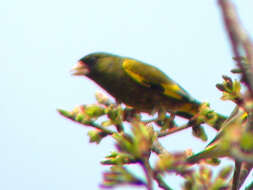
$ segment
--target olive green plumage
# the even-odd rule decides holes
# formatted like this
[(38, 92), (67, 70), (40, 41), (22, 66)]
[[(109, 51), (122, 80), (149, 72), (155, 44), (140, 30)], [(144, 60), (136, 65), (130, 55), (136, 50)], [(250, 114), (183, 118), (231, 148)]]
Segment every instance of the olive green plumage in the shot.
[[(125, 57), (123, 57), (107, 53), (92, 53), (82, 58), (74, 69), (75, 71), (74, 75), (84, 75), (94, 81), (103, 88), (119, 102), (122, 102), (129, 106), (133, 106), (137, 111), (149, 113), (154, 113), (158, 111), (167, 111), (189, 119), (198, 112), (200, 103), (189, 95), (185, 90), (156, 67), (149, 65), (137, 60)], [(220, 115), (219, 122), (224, 121), (225, 117), (221, 116)]]

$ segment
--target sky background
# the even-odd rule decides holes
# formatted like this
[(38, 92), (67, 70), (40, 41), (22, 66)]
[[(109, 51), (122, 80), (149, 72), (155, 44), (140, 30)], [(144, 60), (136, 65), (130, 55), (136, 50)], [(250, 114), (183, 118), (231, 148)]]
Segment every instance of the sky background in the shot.
[[(9, 190), (19, 189), (34, 190), (53, 190), (57, 189), (68, 190), (99, 189), (98, 185), (102, 180), (101, 172), (107, 170), (98, 163), (115, 148), (111, 139), (105, 139), (100, 145), (90, 144), (87, 136), (88, 128), (83, 127), (64, 118), (57, 113), (56, 108), (71, 109), (77, 105), (94, 103), (94, 92), (102, 90), (92, 82), (85, 78), (71, 76), (69, 71), (83, 55), (96, 51), (104, 51), (135, 58), (157, 66), (182, 86), (194, 97), (202, 101), (207, 101), (211, 103), (211, 107), (222, 114), (229, 114), (234, 105), (220, 100), (221, 93), (215, 88), (215, 84), (222, 81), (221, 76), (228, 73), (234, 65), (230, 49), (221, 20), (220, 11), (215, 0), (197, 0), (193, 1), (173, 0), (105, 0), (76, 0), (70, 1), (58, 0), (52, 1), (11, 0), (1, 2), (0, 11), (1, 28), (0, 33), (0, 82), (1, 93), (0, 104), (0, 148), (1, 152), (0, 161), (0, 189)], [(191, 137), (191, 131), (187, 130), (179, 134), (163, 139), (163, 145), (170, 151), (184, 150), (191, 147), (195, 153), (204, 148), (205, 144), (199, 140)], [(253, 4), (252, 0), (241, 0), (236, 3), (242, 20), (247, 30), (253, 34), (252, 12)], [(183, 181), (176, 177), (168, 177), (167, 181), (174, 189), (179, 189), (179, 184)], [(216, 134), (208, 127), (210, 133), (209, 140)], [(122, 189), (134, 189), (132, 188), (118, 188)]]

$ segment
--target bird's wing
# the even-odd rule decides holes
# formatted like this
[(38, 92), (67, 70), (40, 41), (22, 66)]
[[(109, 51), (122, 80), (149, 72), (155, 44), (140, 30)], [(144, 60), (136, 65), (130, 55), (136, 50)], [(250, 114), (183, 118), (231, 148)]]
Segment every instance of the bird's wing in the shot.
[(188, 93), (171, 79), (167, 76), (161, 71), (155, 67), (146, 64), (136, 60), (127, 58), (124, 58), (123, 61), (122, 66), (124, 70), (130, 77), (141, 85), (159, 90), (165, 95), (171, 98), (172, 98), (180, 100), (187, 98), (188, 100), (190, 97)]

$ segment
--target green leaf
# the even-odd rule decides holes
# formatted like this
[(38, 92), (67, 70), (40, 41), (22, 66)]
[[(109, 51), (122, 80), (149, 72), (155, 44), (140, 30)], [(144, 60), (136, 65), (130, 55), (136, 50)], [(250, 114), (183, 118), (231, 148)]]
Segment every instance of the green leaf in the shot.
[(90, 142), (94, 142), (98, 144), (100, 143), (102, 139), (108, 135), (108, 134), (100, 130), (92, 130), (88, 132), (88, 136), (90, 137)]
[(72, 118), (72, 113), (68, 111), (61, 109), (56, 110), (62, 115), (68, 118)]

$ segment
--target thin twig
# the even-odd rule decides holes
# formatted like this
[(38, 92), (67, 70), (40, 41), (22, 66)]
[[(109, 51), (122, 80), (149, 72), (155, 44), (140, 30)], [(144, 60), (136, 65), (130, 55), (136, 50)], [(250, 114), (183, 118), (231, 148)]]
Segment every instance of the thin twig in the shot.
[(241, 170), (238, 187), (240, 188), (243, 184), (246, 179), (251, 171), (253, 167), (253, 165), (245, 162), (243, 163), (242, 164)]
[(116, 133), (114, 131), (107, 129), (99, 125), (92, 121), (88, 121), (84, 123), (79, 123), (81, 124), (92, 127), (98, 129), (99, 129), (108, 134), (109, 135), (114, 134), (112, 133)]
[(116, 133), (114, 131), (107, 129), (97, 124), (93, 121), (79, 121), (75, 120), (75, 117), (69, 117), (63, 114), (59, 111), (60, 114), (64, 117), (71, 120), (72, 121), (73, 121), (82, 125), (89, 126), (100, 130), (109, 135), (114, 134), (112, 133)]
[(192, 126), (188, 123), (180, 127), (176, 127), (169, 129), (165, 131), (159, 131), (158, 133), (158, 137), (163, 137), (177, 132), (188, 128)]
[(238, 161), (235, 161), (235, 169), (233, 177), (232, 190), (238, 190), (239, 185), (239, 181), (240, 175), (241, 165), (242, 163)]
[(141, 164), (145, 174), (147, 182), (147, 189), (149, 190), (153, 190), (153, 172), (151, 167), (149, 163), (149, 159), (148, 158), (144, 158), (142, 163)]
[(154, 173), (154, 178), (158, 184), (160, 188), (164, 189), (165, 190), (172, 190), (172, 188), (167, 185), (164, 181), (162, 177), (159, 173)]
[[(152, 147), (152, 151), (159, 155), (160, 154), (169, 154), (169, 152), (162, 146), (158, 140), (157, 138), (153, 143)], [(164, 181), (161, 175), (158, 173), (154, 171), (153, 174), (153, 178), (155, 179), (159, 186), (160, 187), (165, 190), (171, 190), (173, 189), (169, 187)]]

